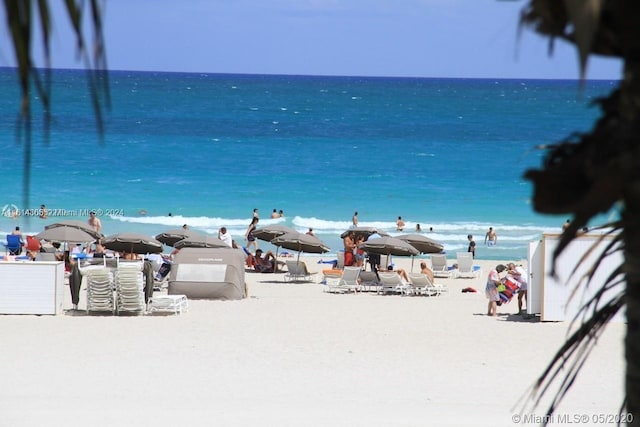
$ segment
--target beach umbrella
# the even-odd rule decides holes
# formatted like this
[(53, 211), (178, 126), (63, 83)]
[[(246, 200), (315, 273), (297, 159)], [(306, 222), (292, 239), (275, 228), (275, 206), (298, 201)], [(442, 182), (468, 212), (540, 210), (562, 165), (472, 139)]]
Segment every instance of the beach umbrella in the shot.
[(176, 242), (177, 242), (186, 238), (196, 237), (200, 237), (204, 235), (197, 232), (187, 229), (179, 228), (165, 231), (155, 236), (155, 239), (166, 245), (170, 246), (174, 246)]
[(95, 233), (91, 234), (83, 229), (69, 226), (58, 226), (51, 228), (47, 228), (35, 236), (37, 239), (55, 242), (78, 243), (92, 242), (92, 241), (96, 240)]
[(173, 245), (174, 248), (179, 249), (190, 247), (191, 248), (230, 248), (225, 242), (215, 237), (201, 235), (199, 236), (188, 237), (178, 241)]
[[(440, 243), (423, 235), (419, 234), (404, 234), (397, 237), (399, 239), (405, 241), (418, 250), (421, 254), (427, 254), (442, 253), (445, 247)], [(412, 256), (411, 272), (413, 270), (414, 264), (414, 260)]]
[(102, 242), (105, 248), (118, 252), (142, 254), (149, 253), (158, 253), (162, 252), (162, 243), (154, 238), (140, 233), (118, 233), (105, 237)]
[(440, 253), (444, 250), (444, 246), (440, 243), (423, 235), (419, 234), (404, 234), (396, 237), (396, 238), (405, 241), (417, 249), (420, 253), (425, 254)]
[(292, 232), (281, 235), (271, 240), (271, 243), (277, 246), (296, 251), (298, 251), (298, 262), (301, 252), (312, 253), (324, 253), (330, 251), (329, 247), (322, 242), (318, 237), (301, 233), (293, 230)]
[(348, 234), (353, 232), (356, 237), (362, 236), (367, 240), (372, 234), (377, 234), (384, 237), (389, 236), (389, 234), (374, 227), (359, 226), (350, 228), (342, 233), (340, 237), (344, 239)]
[(92, 226), (85, 222), (78, 220), (65, 220), (57, 222), (45, 226), (45, 230), (60, 227), (71, 227), (79, 229), (84, 231), (90, 234), (94, 237), (92, 240), (97, 240), (103, 237), (103, 234), (96, 231)]
[(374, 238), (366, 241), (359, 245), (359, 248), (369, 253), (384, 255), (405, 256), (414, 256), (420, 253), (418, 250), (403, 240), (392, 237), (381, 237), (379, 238)]
[(323, 253), (331, 251), (318, 237), (294, 231), (293, 232), (287, 233), (277, 237), (271, 240), (271, 243), (277, 246), (300, 252), (315, 253)]
[(269, 242), (275, 238), (282, 235), (293, 232), (297, 233), (297, 231), (289, 227), (277, 224), (273, 224), (258, 228), (253, 231), (253, 235), (257, 238), (261, 240)]

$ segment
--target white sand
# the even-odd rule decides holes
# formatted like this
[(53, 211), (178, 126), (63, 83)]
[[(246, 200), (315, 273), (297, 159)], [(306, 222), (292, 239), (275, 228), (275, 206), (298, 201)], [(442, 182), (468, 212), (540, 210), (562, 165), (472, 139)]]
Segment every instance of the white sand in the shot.
[[(487, 302), (483, 292), (486, 273), (495, 262), (480, 261), (484, 272), (480, 279), (439, 279), (451, 288), (450, 296), (434, 297), (379, 296), (374, 294), (342, 295), (323, 293), (321, 284), (284, 284), (282, 274), (246, 274), (251, 297), (242, 301), (190, 301), (190, 311), (182, 316), (108, 317), (77, 315), (0, 317), (2, 348), (0, 352), (0, 426), (209, 426), (213, 425), (300, 426), (445, 426), (515, 426), (543, 415), (546, 406), (525, 413), (519, 424), (511, 418), (521, 409), (515, 405), (540, 374), (566, 336), (568, 323), (525, 322), (517, 314), (516, 300), (498, 309), (498, 318), (486, 317)], [(625, 324), (611, 324), (603, 336), (558, 415), (616, 414), (623, 398), (624, 348)], [(310, 269), (318, 272), (327, 265), (315, 264), (316, 258), (306, 258)], [(479, 290), (478, 294), (464, 294), (459, 291), (469, 285)], [(410, 260), (395, 258), (396, 263), (410, 270)], [(64, 308), (72, 308), (68, 299)]]

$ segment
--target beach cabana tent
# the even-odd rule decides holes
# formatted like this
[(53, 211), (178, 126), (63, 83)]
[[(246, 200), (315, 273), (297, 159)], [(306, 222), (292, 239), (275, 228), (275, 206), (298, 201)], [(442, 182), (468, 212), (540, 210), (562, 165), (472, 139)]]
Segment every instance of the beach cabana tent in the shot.
[(169, 276), (168, 295), (184, 294), (190, 299), (211, 299), (234, 300), (246, 298), (247, 294), (245, 279), (244, 261), (245, 257), (242, 250), (229, 248), (196, 248), (184, 247), (175, 256)]

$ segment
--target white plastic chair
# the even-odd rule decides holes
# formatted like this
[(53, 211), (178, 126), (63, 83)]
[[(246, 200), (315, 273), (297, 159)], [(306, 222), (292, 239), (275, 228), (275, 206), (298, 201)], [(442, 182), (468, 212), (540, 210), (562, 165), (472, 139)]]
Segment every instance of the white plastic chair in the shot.
[(448, 278), (452, 276), (452, 272), (448, 268), (447, 262), (446, 255), (442, 254), (432, 254), (431, 257), (432, 271), (434, 272), (434, 276), (437, 277)]
[(443, 293), (449, 294), (449, 288), (445, 285), (432, 283), (430, 279), (427, 275), (420, 273), (409, 273), (408, 276), (410, 279), (417, 292), (423, 295), (431, 296), (445, 294)]
[(473, 254), (470, 252), (459, 252), (455, 255), (457, 255), (458, 270), (457, 269), (456, 277), (470, 278), (474, 278), (479, 277), (480, 273), (480, 269), (475, 269), (473, 265)]
[(310, 281), (313, 273), (310, 273), (307, 269), (306, 263), (302, 261), (297, 261), (288, 260), (286, 263), (288, 272), (284, 276), (284, 281)]

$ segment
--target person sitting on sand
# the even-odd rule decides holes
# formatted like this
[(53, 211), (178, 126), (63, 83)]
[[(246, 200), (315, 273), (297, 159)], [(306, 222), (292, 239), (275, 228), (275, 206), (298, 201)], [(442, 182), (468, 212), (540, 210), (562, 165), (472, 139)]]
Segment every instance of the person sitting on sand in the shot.
[(501, 283), (501, 279), (499, 274), (506, 270), (506, 266), (500, 264), (493, 268), (489, 273), (486, 285), (485, 292), (487, 299), (489, 299), (488, 306), (488, 315), (493, 317), (497, 316), (497, 303), (500, 299), (498, 287)]
[(284, 265), (284, 262), (278, 261), (272, 251), (268, 251), (263, 257), (263, 251), (259, 248), (255, 253), (253, 262), (253, 266), (256, 271), (264, 273), (273, 273), (276, 265)]

